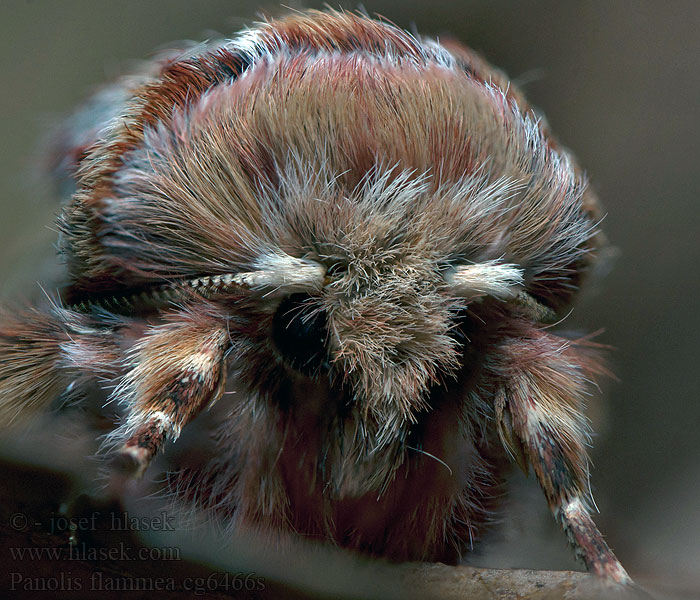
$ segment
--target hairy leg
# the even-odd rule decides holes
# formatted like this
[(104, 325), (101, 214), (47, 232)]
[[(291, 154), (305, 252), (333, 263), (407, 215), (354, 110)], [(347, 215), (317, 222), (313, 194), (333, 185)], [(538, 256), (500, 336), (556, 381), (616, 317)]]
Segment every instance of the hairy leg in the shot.
[(126, 415), (122, 424), (108, 436), (107, 447), (117, 448), (122, 465), (135, 476), (140, 476), (166, 440), (176, 440), (184, 426), (196, 416), (200, 410), (216, 401), (223, 391), (225, 382), (224, 356), (231, 346), (225, 320), (208, 312), (201, 306), (170, 312), (165, 318), (165, 323), (150, 327), (127, 353), (128, 369), (110, 398), (125, 406)]
[(600, 369), (595, 361), (573, 343), (521, 322), (517, 337), (507, 337), (490, 358), (487, 365), (499, 382), (495, 392), (496, 417), (500, 436), (506, 450), (526, 471), (529, 464), (534, 471), (551, 510), (565, 532), (577, 556), (589, 570), (606, 579), (621, 583), (631, 583), (631, 579), (604, 540), (590, 515), (590, 495), (588, 481), (588, 461), (585, 446), (589, 436), (587, 423), (582, 411), (588, 378)]
[(226, 322), (202, 306), (174, 311), (166, 315), (164, 323), (152, 326), (125, 352), (124, 347), (131, 344), (126, 338), (141, 330), (127, 319), (102, 311), (87, 314), (53, 305), (44, 309), (32, 308), (19, 311), (4, 310), (0, 322), (0, 427), (27, 421), (45, 411), (58, 399), (78, 395), (87, 384), (95, 380), (115, 381), (122, 372), (111, 398), (126, 407), (126, 415), (122, 424), (108, 436), (106, 446), (118, 449), (122, 462), (135, 475), (140, 476), (167, 439), (176, 440), (182, 428), (204, 407), (219, 399), (225, 381), (224, 356), (230, 345)]
[(116, 376), (122, 357), (118, 331), (123, 323), (107, 313), (95, 316), (53, 306), (42, 309), (34, 308), (12, 311), (5, 308), (0, 316), (0, 414), (0, 427), (26, 421), (49, 407), (56, 399), (77, 393), (90, 379), (110, 379)]

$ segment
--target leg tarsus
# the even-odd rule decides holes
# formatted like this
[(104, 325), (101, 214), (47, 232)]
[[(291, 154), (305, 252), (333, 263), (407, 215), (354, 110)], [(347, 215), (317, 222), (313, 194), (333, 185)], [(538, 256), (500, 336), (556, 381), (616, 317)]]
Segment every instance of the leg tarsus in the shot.
[(584, 504), (578, 497), (557, 509), (554, 512), (574, 549), (579, 557), (585, 564), (588, 570), (594, 573), (600, 578), (610, 580), (622, 584), (631, 584), (632, 580), (629, 576), (605, 541), (602, 535), (596, 526)]

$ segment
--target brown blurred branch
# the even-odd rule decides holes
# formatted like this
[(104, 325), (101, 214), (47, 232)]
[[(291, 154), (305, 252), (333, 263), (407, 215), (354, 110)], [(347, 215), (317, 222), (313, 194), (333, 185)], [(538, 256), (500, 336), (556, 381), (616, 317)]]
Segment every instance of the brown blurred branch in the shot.
[(562, 600), (585, 600), (603, 598), (636, 598), (635, 592), (626, 593), (621, 590), (613, 590), (602, 585), (592, 576), (584, 572), (568, 571), (554, 571), (515, 569), (486, 569), (462, 566), (456, 567), (439, 564), (430, 564), (411, 567), (407, 580), (413, 580), (430, 592), (430, 596), (447, 600), (457, 599), (484, 600)]

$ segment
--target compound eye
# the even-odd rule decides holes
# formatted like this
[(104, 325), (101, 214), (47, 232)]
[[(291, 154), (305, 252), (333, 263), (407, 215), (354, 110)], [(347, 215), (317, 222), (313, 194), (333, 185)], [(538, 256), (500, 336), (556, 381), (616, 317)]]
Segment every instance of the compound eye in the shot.
[(291, 367), (305, 375), (316, 375), (320, 371), (327, 368), (327, 351), (325, 342), (327, 335), (326, 316), (325, 312), (319, 309), (317, 304), (308, 294), (293, 294), (281, 302), (273, 318), (272, 327), (272, 339), (277, 349)]

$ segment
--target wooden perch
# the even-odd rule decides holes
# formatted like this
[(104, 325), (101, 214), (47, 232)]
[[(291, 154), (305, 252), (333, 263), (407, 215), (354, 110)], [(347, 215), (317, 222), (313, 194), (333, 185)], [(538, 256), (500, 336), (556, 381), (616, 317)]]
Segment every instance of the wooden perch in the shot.
[(451, 600), (584, 600), (616, 598), (651, 598), (638, 590), (624, 591), (603, 586), (597, 579), (587, 573), (574, 571), (557, 571), (514, 569), (487, 569), (463, 566), (456, 567), (440, 564), (423, 564), (408, 568), (407, 580), (412, 581), (430, 591), (430, 597)]

